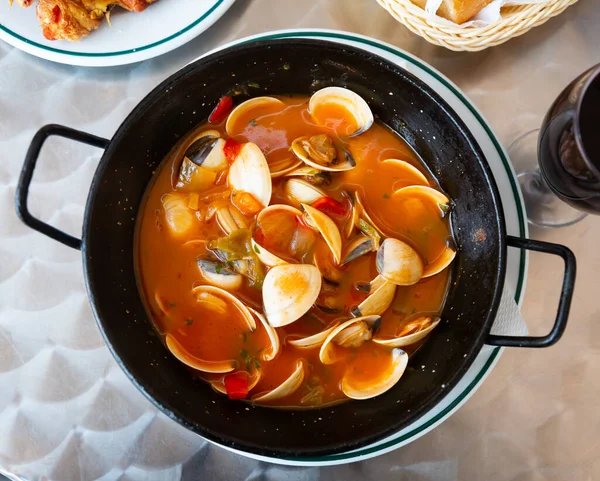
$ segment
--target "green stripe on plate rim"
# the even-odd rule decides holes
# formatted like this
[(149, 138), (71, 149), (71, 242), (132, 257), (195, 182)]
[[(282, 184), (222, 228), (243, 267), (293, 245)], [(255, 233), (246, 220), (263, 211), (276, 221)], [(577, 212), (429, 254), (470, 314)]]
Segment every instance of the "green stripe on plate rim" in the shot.
[(59, 49), (41, 44), (26, 38), (9, 29), (0, 23), (0, 29), (8, 34), (21, 41), (28, 44), (44, 50), (65, 55), (81, 57), (105, 57), (120, 56), (135, 53), (149, 49), (170, 41), (185, 33), (203, 21), (217, 9), (225, 0), (217, 0), (217, 2), (206, 12), (200, 17), (186, 27), (171, 35), (153, 43), (133, 49), (113, 52), (92, 53), (86, 52), (75, 52)]
[[(434, 77), (459, 97), (480, 123), (488, 135), (497, 151), (507, 172), (512, 190), (516, 200), (519, 222), (519, 232), (521, 237), (525, 237), (525, 219), (521, 204), (519, 192), (508, 161), (501, 146), (486, 122), (472, 104), (463, 95), (461, 91), (456, 88), (437, 72), (425, 64), (397, 49), (385, 44), (372, 40), (347, 34), (331, 32), (307, 31), (305, 32), (290, 32), (254, 37), (241, 43), (246, 43), (258, 40), (267, 40), (285, 38), (310, 37), (320, 37), (347, 40), (361, 43), (384, 50), (418, 66)], [(454, 401), (436, 416), (417, 428), (399, 437), (382, 444), (373, 447), (369, 447), (348, 453), (318, 457), (293, 458), (277, 457), (280, 459), (295, 462), (325, 462), (356, 458), (389, 448), (406, 440), (428, 428), (443, 418), (465, 399), (484, 376), (497, 357), (501, 348), (496, 346), (488, 360), (476, 377)], [(516, 288), (515, 301), (518, 302), (523, 287), (525, 266), (525, 253), (522, 249), (520, 256), (519, 278)]]

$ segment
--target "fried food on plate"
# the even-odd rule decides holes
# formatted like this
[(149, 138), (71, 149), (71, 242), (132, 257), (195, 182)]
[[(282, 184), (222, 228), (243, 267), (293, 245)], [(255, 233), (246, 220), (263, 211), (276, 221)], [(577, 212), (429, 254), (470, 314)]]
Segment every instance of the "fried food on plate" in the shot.
[[(140, 12), (156, 0), (39, 0), (37, 5), (36, 12), (41, 24), (44, 37), (49, 40), (62, 40), (77, 41), (86, 36), (100, 25), (105, 17), (109, 17), (112, 7), (118, 5), (130, 11)], [(35, 0), (17, 0), (22, 7), (29, 7)]]

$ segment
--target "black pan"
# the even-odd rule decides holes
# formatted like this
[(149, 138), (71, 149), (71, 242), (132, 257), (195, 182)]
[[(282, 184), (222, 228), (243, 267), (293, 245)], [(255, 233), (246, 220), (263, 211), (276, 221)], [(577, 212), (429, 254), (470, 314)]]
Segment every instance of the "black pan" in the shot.
[[(575, 258), (566, 247), (507, 236), (499, 194), (488, 165), (476, 141), (454, 111), (433, 90), (405, 70), (373, 54), (347, 46), (322, 41), (297, 39), (255, 42), (231, 47), (199, 60), (177, 72), (152, 91), (123, 122), (111, 141), (54, 124), (42, 128), (35, 136), (26, 157), (16, 196), (18, 214), (27, 225), (73, 248), (81, 249), (89, 298), (100, 329), (117, 362), (135, 384), (159, 409), (186, 427), (207, 438), (227, 446), (267, 456), (301, 457), (338, 453), (370, 444), (407, 426), (435, 406), (461, 378), (485, 343), (500, 346), (545, 347), (557, 341), (565, 328), (574, 284)], [(333, 408), (295, 412), (256, 407), (245, 410), (244, 405), (215, 393), (209, 386), (194, 379), (183, 365), (170, 355), (155, 332), (140, 297), (134, 267), (135, 218), (152, 175), (174, 144), (196, 125), (206, 119), (221, 95), (232, 90), (244, 90), (248, 82), (260, 84), (260, 89), (249, 88), (251, 95), (309, 93), (328, 85), (346, 86), (365, 97), (377, 117), (397, 132), (414, 148), (455, 203), (451, 219), (460, 253), (453, 265), (453, 279), (440, 325), (416, 355), (399, 383), (391, 391), (369, 401), (351, 402)], [(37, 157), (46, 137), (58, 135), (106, 149), (92, 183), (86, 209), (81, 241), (34, 218), (27, 209), (27, 196)], [(497, 310), (504, 282), (507, 245), (559, 255), (564, 259), (566, 268), (558, 314), (550, 334), (542, 337), (501, 337), (488, 334)], [(422, 364), (436, 369), (420, 370)]]

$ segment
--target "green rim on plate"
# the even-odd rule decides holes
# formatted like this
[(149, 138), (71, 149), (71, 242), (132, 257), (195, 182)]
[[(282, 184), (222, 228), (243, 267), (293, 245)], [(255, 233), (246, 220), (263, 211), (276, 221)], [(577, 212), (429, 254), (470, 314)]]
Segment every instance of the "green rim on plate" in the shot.
[(21, 41), (28, 44), (44, 50), (65, 55), (80, 57), (107, 57), (120, 56), (140, 52), (158, 46), (182, 35), (203, 21), (217, 9), (226, 0), (217, 0), (215, 4), (201, 16), (188, 25), (184, 28), (175, 33), (156, 42), (139, 47), (127, 50), (111, 52), (94, 53), (82, 52), (75, 52), (59, 49), (41, 44), (26, 38), (9, 29), (0, 22), (0, 30)]
[[(306, 31), (304, 32), (285, 32), (253, 37), (240, 43), (246, 43), (258, 40), (267, 40), (285, 38), (320, 37), (351, 41), (365, 44), (386, 51), (418, 66), (439, 81), (458, 97), (470, 111), (482, 126), (496, 149), (504, 166), (508, 173), (509, 180), (516, 202), (519, 224), (519, 234), (522, 238), (526, 235), (524, 214), (518, 188), (509, 163), (503, 149), (488, 125), (477, 110), (451, 82), (427, 65), (397, 49), (388, 45), (365, 38), (343, 33), (333, 32)], [(384, 443), (350, 452), (319, 457), (292, 458), (278, 457), (277, 459), (300, 463), (305, 462), (325, 462), (342, 460), (364, 456), (380, 451), (401, 443), (428, 428), (442, 419), (466, 398), (477, 385), (493, 364), (499, 353), (501, 348), (496, 346), (485, 364), (475, 378), (457, 398), (444, 409), (431, 419), (408, 433)], [(515, 302), (519, 301), (523, 287), (525, 274), (526, 256), (525, 252), (521, 250), (518, 281), (515, 291)]]

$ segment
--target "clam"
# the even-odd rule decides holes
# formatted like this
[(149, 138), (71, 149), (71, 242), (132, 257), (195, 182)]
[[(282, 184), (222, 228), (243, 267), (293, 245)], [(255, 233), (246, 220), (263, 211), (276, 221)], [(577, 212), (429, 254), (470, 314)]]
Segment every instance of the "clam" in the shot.
[(425, 186), (429, 186), (429, 182), (427, 178), (421, 171), (411, 164), (405, 161), (398, 159), (392, 158), (381, 160), (381, 164), (391, 165), (395, 166), (404, 173), (414, 178), (421, 184)]
[(161, 201), (164, 209), (166, 222), (172, 234), (178, 237), (181, 237), (189, 234), (190, 230), (193, 228), (195, 219), (194, 216), (193, 211), (188, 208), (187, 195), (184, 195), (176, 193), (169, 193), (162, 196)]
[(348, 89), (339, 87), (328, 87), (320, 90), (313, 94), (309, 101), (309, 111), (314, 121), (320, 125), (326, 126), (326, 121), (330, 116), (325, 111), (333, 108), (337, 114), (341, 110), (347, 112), (349, 118), (344, 123), (345, 131), (337, 133), (351, 136), (355, 136), (364, 132), (370, 128), (374, 120), (373, 115), (366, 101), (358, 94)]
[(307, 204), (302, 204), (304, 211), (304, 218), (308, 225), (321, 233), (332, 253), (336, 264), (340, 264), (341, 256), (342, 242), (340, 233), (338, 228), (334, 221), (329, 216)]
[(224, 205), (217, 208), (216, 213), (217, 222), (223, 231), (228, 235), (236, 230), (241, 229), (248, 228), (248, 225), (243, 215), (239, 211), (238, 209), (230, 205)]
[(307, 264), (287, 264), (272, 267), (266, 275), (262, 288), (264, 309), (265, 316), (270, 324), (275, 327), (281, 327), (296, 321), (310, 309), (319, 295), (321, 287), (321, 275), (315, 266)]
[(452, 245), (447, 245), (439, 256), (432, 262), (426, 265), (424, 269), (422, 277), (424, 278), (432, 276), (439, 273), (448, 267), (453, 261), (456, 255), (456, 249), (454, 249)]
[(179, 170), (176, 186), (178, 190), (185, 191), (200, 192), (208, 189), (214, 184), (217, 172), (227, 168), (228, 163), (223, 150), (225, 144), (225, 140), (219, 138), (219, 133), (213, 129), (200, 133), (187, 149), (184, 154)]
[(183, 157), (188, 159), (195, 164), (206, 168), (215, 172), (227, 168), (228, 164), (223, 148), (225, 144), (225, 140), (221, 138), (219, 132), (215, 130), (206, 130), (196, 135), (195, 139), (186, 150)]
[(248, 310), (257, 318), (258, 318), (268, 335), (271, 345), (271, 350), (264, 350), (261, 355), (262, 360), (266, 361), (270, 361), (274, 359), (279, 353), (281, 349), (281, 345), (278, 334), (274, 327), (269, 324), (266, 319), (261, 313), (254, 309), (248, 306)]
[(165, 339), (167, 347), (172, 354), (181, 362), (194, 369), (210, 373), (225, 373), (233, 371), (236, 367), (238, 363), (234, 360), (214, 361), (209, 361), (201, 359), (189, 353), (173, 335), (167, 334)]
[(339, 172), (349, 170), (355, 167), (356, 163), (351, 155), (348, 151), (344, 150), (344, 159), (339, 159), (338, 150), (330, 137), (325, 134), (319, 134), (311, 137), (305, 136), (297, 138), (292, 142), (291, 149), (294, 154), (305, 163), (314, 168), (324, 171)]
[(332, 364), (338, 361), (336, 356), (333, 344), (348, 348), (355, 348), (359, 347), (372, 338), (373, 332), (377, 331), (381, 322), (381, 316), (364, 316), (348, 320), (338, 325), (330, 331), (320, 348), (319, 357), (323, 364)]
[(283, 176), (290, 175), (297, 170), (303, 165), (303, 161), (295, 157), (291, 158), (291, 157), (269, 163), (269, 166), (271, 178), (275, 178)]
[[(262, 376), (262, 371), (256, 370), (251, 374), (244, 371), (239, 372), (245, 372), (248, 376), (248, 392), (255, 388)], [(224, 383), (226, 375), (219, 379), (208, 380), (214, 390), (222, 394), (227, 395), (227, 391)]]
[(307, 182), (311, 184), (316, 186), (321, 185), (328, 185), (332, 182), (332, 177), (331, 172), (325, 171), (309, 166), (305, 165), (306, 166), (299, 167), (285, 174), (286, 177), (301, 177)]
[(379, 344), (394, 348), (407, 346), (415, 343), (426, 337), (440, 322), (440, 319), (434, 319), (425, 316), (417, 319), (406, 324), (394, 338), (373, 338), (373, 341)]
[(341, 265), (347, 264), (352, 261), (361, 256), (373, 251), (377, 250), (374, 243), (373, 239), (362, 235), (360, 235), (347, 244), (342, 255)]
[(428, 186), (408, 186), (396, 190), (392, 195), (393, 198), (398, 198), (406, 196), (410, 196), (417, 197), (435, 204), (438, 206), (443, 217), (450, 208), (450, 200), (444, 194), (437, 190)]
[(393, 387), (399, 380), (402, 376), (406, 368), (408, 361), (408, 356), (402, 349), (393, 349), (389, 363), (381, 373), (375, 379), (364, 380), (358, 375), (354, 374), (352, 370), (348, 369), (344, 375), (341, 382), (341, 389), (350, 399), (362, 400), (372, 398), (384, 393)]
[(339, 285), (345, 273), (335, 265), (333, 261), (333, 257), (329, 248), (325, 241), (321, 241), (321, 244), (316, 245), (313, 255), (313, 263), (319, 270), (324, 281), (334, 285)]
[[(285, 243), (284, 247), (289, 247), (294, 238), (297, 225), (297, 218), (302, 218), (302, 212), (294, 207), (283, 204), (274, 204), (262, 210), (258, 215), (256, 221), (256, 226), (253, 232), (252, 247), (260, 261), (265, 265), (269, 267), (286, 264), (288, 262), (269, 250), (265, 246), (260, 244), (256, 237), (260, 234), (261, 242), (272, 247), (278, 245), (279, 239)], [(272, 238), (274, 236), (278, 237), (276, 239)]]
[[(254, 331), (256, 328), (256, 321), (244, 303), (243, 303), (236, 297), (227, 291), (218, 287), (206, 285), (200, 285), (192, 289), (192, 293), (196, 294), (198, 302), (205, 304), (213, 305), (208, 307), (214, 310), (214, 306), (225, 305), (225, 310), (233, 306), (239, 312), (250, 331)], [(219, 304), (219, 300), (222, 304)]]
[(242, 284), (243, 278), (242, 276), (220, 263), (203, 259), (198, 259), (197, 262), (202, 275), (205, 280), (214, 286), (229, 290), (235, 290), (240, 288)]
[(268, 165), (264, 155), (259, 147), (253, 143), (249, 142), (242, 145), (238, 155), (230, 167), (228, 177), (229, 184), (234, 190), (232, 196), (239, 192), (250, 194), (260, 205), (263, 208), (269, 205), (272, 193), (272, 185), (270, 173)]
[(287, 379), (276, 388), (266, 393), (257, 395), (252, 398), (252, 401), (259, 403), (277, 400), (288, 396), (294, 393), (301, 386), (304, 381), (306, 368), (304, 360), (297, 360), (295, 369)]
[(373, 290), (368, 297), (361, 302), (357, 307), (352, 310), (352, 315), (358, 317), (370, 315), (381, 315), (387, 310), (393, 301), (396, 293), (396, 285), (379, 276), (377, 277), (383, 279), (380, 285), (376, 285), (375, 281), (371, 282)]
[(290, 179), (285, 183), (284, 190), (285, 194), (288, 199), (297, 205), (304, 204), (310, 204), (320, 198), (328, 196), (324, 191), (304, 180), (300, 179)]
[(286, 342), (291, 345), (298, 348), (305, 349), (320, 347), (323, 343), (332, 330), (339, 325), (339, 322), (335, 322), (332, 326), (316, 334), (309, 336), (303, 338), (293, 339), (286, 338)]
[(249, 99), (243, 102), (231, 111), (226, 122), (226, 131), (229, 136), (233, 136), (238, 133), (235, 128), (237, 123), (242, 121), (244, 128), (245, 128), (249, 121), (255, 118), (259, 113), (263, 115), (267, 112), (282, 110), (285, 106), (285, 103), (274, 97), (263, 96)]
[(416, 251), (406, 243), (394, 238), (388, 238), (381, 244), (376, 257), (376, 264), (379, 274), (388, 281), (396, 285), (405, 286), (416, 284), (422, 277), (424, 267), (422, 259)]

